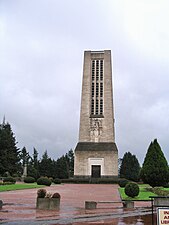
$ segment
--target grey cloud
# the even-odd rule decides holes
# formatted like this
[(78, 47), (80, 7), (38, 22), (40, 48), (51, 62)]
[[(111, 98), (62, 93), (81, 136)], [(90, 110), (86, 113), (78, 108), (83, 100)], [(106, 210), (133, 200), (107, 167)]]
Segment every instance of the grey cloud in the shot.
[[(140, 162), (143, 161), (148, 145), (152, 139), (157, 137), (168, 159), (168, 127), (169, 121), (168, 117), (169, 105), (168, 83), (169, 79), (168, 54), (167, 38), (169, 34), (165, 21), (168, 16), (164, 10), (164, 17), (158, 18), (163, 26), (155, 25), (157, 19), (151, 20), (151, 13), (147, 5), (146, 12), (141, 7), (138, 15), (142, 16), (142, 12), (149, 17), (145, 17), (145, 28), (142, 39), (135, 39), (138, 35), (131, 37), (136, 33), (131, 28), (132, 14), (127, 14), (125, 1), (80, 1), (76, 0), (70, 1), (57, 1), (53, 0), (45, 1), (9, 1), (1, 0), (0, 5), (0, 34), (0, 100), (1, 104), (0, 119), (5, 114), (7, 120), (11, 123), (20, 147), (26, 146), (30, 153), (35, 146), (41, 155), (47, 149), (52, 157), (56, 158), (75, 146), (78, 138), (83, 57), (83, 51), (89, 49), (111, 49), (113, 58), (113, 69), (116, 140), (119, 148), (119, 158), (128, 150), (139, 157)], [(162, 10), (167, 3), (155, 3), (160, 5), (158, 15), (162, 15)], [(131, 13), (138, 9), (135, 2)], [(153, 8), (153, 18), (156, 18), (156, 8)], [(148, 29), (152, 25), (155, 29)]]

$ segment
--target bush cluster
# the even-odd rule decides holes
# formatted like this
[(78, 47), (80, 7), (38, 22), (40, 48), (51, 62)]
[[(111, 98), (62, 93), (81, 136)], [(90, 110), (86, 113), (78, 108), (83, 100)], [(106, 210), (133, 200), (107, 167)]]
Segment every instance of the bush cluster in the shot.
[(95, 179), (85, 178), (73, 178), (69, 179), (61, 179), (61, 183), (72, 183), (83, 184), (87, 184), (91, 183), (96, 184), (116, 184), (118, 183), (118, 179), (103, 178), (99, 179), (100, 178)]
[(139, 187), (137, 183), (131, 182), (127, 184), (126, 183), (125, 190), (125, 194), (128, 196), (133, 198), (139, 195)]
[(126, 179), (119, 179), (118, 183), (121, 188), (122, 186), (122, 188), (126, 186), (127, 183), (128, 185), (129, 181)]
[(55, 178), (53, 181), (53, 183), (57, 184), (61, 184), (61, 180), (59, 178)]
[(33, 177), (28, 176), (30, 177), (25, 177), (24, 180), (25, 183), (34, 183), (35, 182), (35, 178)]
[(152, 192), (157, 195), (160, 196), (169, 196), (169, 191), (167, 190), (163, 190), (162, 191), (163, 187), (153, 187), (155, 188), (151, 187), (147, 187), (146, 190)]
[(51, 181), (51, 180), (46, 177), (40, 177), (37, 181), (38, 186), (39, 185), (43, 185), (50, 186), (52, 182)]
[(3, 183), (14, 184), (16, 183), (16, 179), (12, 177), (6, 177), (3, 179)]
[(0, 182), (0, 186), (9, 185), (11, 185), (15, 183), (8, 182), (2, 183), (4, 182)]

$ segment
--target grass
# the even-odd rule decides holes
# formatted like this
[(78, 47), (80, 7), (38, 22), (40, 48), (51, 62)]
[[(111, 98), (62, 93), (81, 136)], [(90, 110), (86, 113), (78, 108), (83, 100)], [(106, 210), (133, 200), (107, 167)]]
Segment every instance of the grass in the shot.
[(36, 183), (28, 184), (23, 183), (19, 184), (18, 183), (16, 184), (4, 185), (0, 185), (0, 192), (6, 191), (19, 190), (25, 189), (40, 188), (45, 186), (43, 185), (37, 185)]
[(158, 196), (152, 192), (146, 190), (146, 187), (148, 187), (148, 185), (139, 185), (139, 187), (140, 191), (138, 196), (133, 198), (127, 196), (124, 191), (124, 188), (119, 188), (119, 192), (122, 200), (130, 200), (139, 201), (143, 201), (152, 200), (148, 197), (151, 196)]

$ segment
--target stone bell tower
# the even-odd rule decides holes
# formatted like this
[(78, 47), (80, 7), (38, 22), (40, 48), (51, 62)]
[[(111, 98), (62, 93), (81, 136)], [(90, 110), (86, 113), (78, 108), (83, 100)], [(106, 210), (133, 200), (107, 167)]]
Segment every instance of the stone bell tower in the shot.
[(75, 159), (74, 176), (81, 178), (90, 178), (88, 177), (98, 178), (109, 177), (109, 178), (118, 176), (118, 151), (115, 143), (114, 120), (113, 102), (112, 79), (112, 75), (111, 50), (105, 50), (103, 51), (85, 51), (84, 54), (83, 77), (82, 88), (81, 105), (80, 122), (79, 137), (79, 141), (75, 149)]

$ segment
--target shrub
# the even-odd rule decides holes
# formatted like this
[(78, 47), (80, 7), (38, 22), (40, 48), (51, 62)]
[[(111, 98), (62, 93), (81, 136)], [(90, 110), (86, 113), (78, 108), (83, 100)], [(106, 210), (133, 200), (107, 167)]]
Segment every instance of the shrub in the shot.
[(53, 183), (57, 184), (61, 184), (61, 180), (59, 178), (55, 178), (53, 181)]
[(8, 185), (12, 185), (14, 183), (8, 182), (4, 182), (6, 183), (0, 182), (0, 186), (4, 185), (2, 186)]
[(39, 189), (37, 192), (37, 197), (40, 198), (45, 198), (46, 194), (47, 193), (45, 189)]
[(47, 198), (51, 198), (52, 197), (52, 193), (48, 192), (45, 197)]
[(127, 183), (128, 185), (129, 181), (126, 179), (120, 179), (118, 182), (119, 186), (121, 187), (125, 187)]
[(153, 187), (149, 188), (146, 188), (146, 190), (148, 190), (159, 196), (169, 196), (169, 191), (168, 190), (164, 190), (163, 187), (156, 187), (152, 188)]
[(139, 195), (139, 187), (137, 183), (131, 182), (127, 184), (126, 183), (125, 190), (125, 194), (128, 196), (133, 198)]
[(165, 188), (169, 188), (169, 183), (167, 183), (162, 186)]
[(113, 179), (107, 178), (94, 178), (96, 179), (92, 178), (93, 179), (87, 178), (72, 178), (68, 179), (61, 179), (61, 183), (72, 183), (83, 184), (87, 183), (87, 184), (91, 183), (96, 184), (94, 183), (99, 184), (116, 184), (118, 183), (118, 179), (114, 178), (115, 179), (111, 178)]
[(43, 185), (50, 186), (52, 182), (51, 181), (51, 180), (46, 177), (40, 177), (37, 181), (38, 186), (39, 185)]
[(33, 177), (25, 177), (24, 180), (25, 183), (34, 183), (35, 182), (35, 178)]
[(59, 193), (54, 193), (52, 196), (52, 198), (60, 198), (61, 197)]
[(16, 179), (15, 179), (12, 177), (6, 177), (3, 179), (3, 183), (8, 183), (15, 184), (16, 183)]

